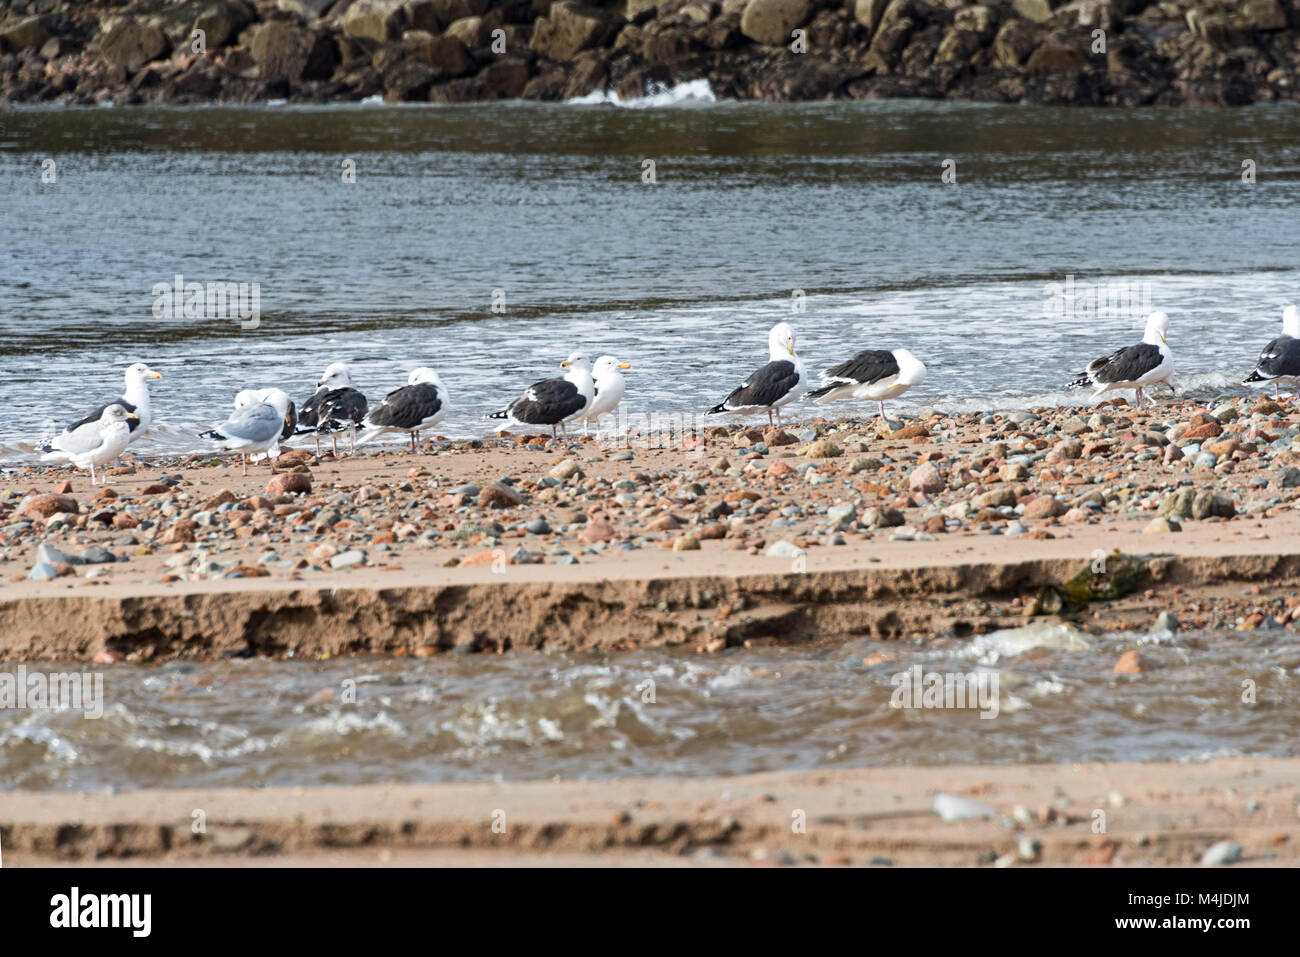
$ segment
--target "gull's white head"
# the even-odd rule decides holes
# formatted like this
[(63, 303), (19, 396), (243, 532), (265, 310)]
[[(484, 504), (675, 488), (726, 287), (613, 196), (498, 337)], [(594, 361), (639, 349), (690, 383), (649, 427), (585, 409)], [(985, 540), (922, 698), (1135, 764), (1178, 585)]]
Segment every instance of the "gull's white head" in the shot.
[(1169, 319), (1166, 313), (1162, 311), (1154, 311), (1147, 317), (1144, 341), (1149, 344), (1157, 345), (1166, 344)]
[(143, 383), (150, 379), (162, 379), (162, 374), (151, 369), (144, 363), (134, 363), (125, 369), (125, 378), (128, 383)]
[(350, 387), (352, 382), (348, 368), (343, 362), (338, 362), (328, 365), (317, 384), (318, 388), (322, 387), (336, 389)]
[(262, 389), (246, 389), (238, 393), (233, 403), (236, 409), (244, 408), (253, 405), (265, 403), (274, 405), (273, 398), (279, 396), (283, 396), (286, 410), (291, 400), (287, 394), (278, 388), (271, 387)]
[(892, 352), (899, 366), (899, 383), (910, 386), (920, 385), (925, 381), (926, 373), (926, 366), (907, 349), (897, 349)]
[(282, 419), (288, 416), (288, 407), (291, 401), (288, 395), (278, 388), (269, 388), (262, 391), (256, 395), (257, 402), (271, 405)]
[(1295, 305), (1288, 305), (1283, 312), (1283, 328), (1284, 334), (1293, 338), (1300, 338), (1300, 309)]
[(781, 322), (774, 326), (769, 333), (769, 346), (770, 356), (773, 360), (782, 359), (792, 359), (796, 357), (795, 348), (795, 334), (789, 323)]
[(560, 364), (562, 368), (572, 368), (585, 370), (591, 372), (591, 366), (590, 361), (582, 352), (574, 352), (565, 360)]
[(593, 367), (593, 376), (598, 379), (607, 378), (619, 372), (619, 370), (631, 369), (630, 363), (620, 363), (618, 359), (609, 355), (605, 355), (598, 358)]
[(119, 404), (109, 404), (101, 414), (100, 423), (126, 422), (132, 420), (137, 420), (138, 416), (134, 412), (129, 412)]
[(408, 376), (407, 385), (428, 384), (432, 384), (440, 388), (443, 386), (438, 375), (433, 369), (426, 367), (420, 367), (411, 371)]

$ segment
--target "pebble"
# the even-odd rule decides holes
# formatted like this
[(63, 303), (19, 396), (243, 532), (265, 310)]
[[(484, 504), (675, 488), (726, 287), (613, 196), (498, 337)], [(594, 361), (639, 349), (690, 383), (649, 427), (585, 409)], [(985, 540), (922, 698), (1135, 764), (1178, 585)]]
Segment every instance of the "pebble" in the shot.
[(329, 559), (330, 568), (339, 569), (349, 567), (366, 562), (366, 556), (364, 552), (359, 550), (349, 550), (335, 555)]
[(977, 819), (991, 819), (995, 817), (995, 811), (986, 805), (964, 798), (947, 794), (943, 792), (936, 792), (933, 803), (933, 808), (943, 821), (948, 822)]
[(788, 541), (783, 540), (775, 543), (767, 548), (765, 554), (767, 557), (794, 558), (798, 558), (806, 555), (806, 552), (802, 549)]
[(1220, 841), (1210, 846), (1203, 854), (1201, 858), (1201, 866), (1225, 866), (1233, 864), (1241, 859), (1243, 849), (1241, 845), (1230, 841)]
[(1178, 620), (1174, 614), (1168, 611), (1162, 611), (1155, 620), (1152, 631), (1176, 633), (1179, 628)]
[(57, 572), (51, 564), (43, 561), (38, 561), (31, 570), (27, 576), (28, 580), (39, 581), (57, 579)]

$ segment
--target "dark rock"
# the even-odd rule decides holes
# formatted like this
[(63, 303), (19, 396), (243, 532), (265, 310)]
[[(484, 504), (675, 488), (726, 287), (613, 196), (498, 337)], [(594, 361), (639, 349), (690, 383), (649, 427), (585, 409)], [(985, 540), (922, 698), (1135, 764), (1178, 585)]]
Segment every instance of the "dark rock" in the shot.
[(749, 0), (744, 9), (740, 23), (741, 33), (759, 43), (774, 46), (788, 46), (792, 41), (792, 31), (807, 20), (813, 9), (812, 0)]
[(428, 101), (430, 89), (436, 78), (435, 72), (425, 63), (414, 57), (403, 60), (388, 69), (383, 76), (384, 98), (385, 102), (420, 101)]
[(327, 34), (307, 29), (287, 21), (271, 21), (256, 29), (248, 49), (259, 66), (260, 76), (266, 80), (284, 79), (294, 83), (304, 81), (329, 79), (338, 64), (338, 50)]
[(450, 37), (436, 37), (421, 45), (413, 51), (414, 58), (430, 69), (432, 80), (436, 81), (454, 77), (464, 76), (472, 70), (472, 61), (464, 45), (459, 41)]
[(584, 6), (565, 0), (552, 4), (548, 17), (536, 21), (530, 47), (551, 60), (566, 61), (574, 58), (583, 50), (601, 46), (612, 40), (623, 24), (623, 19), (601, 8)]
[(0, 50), (19, 52), (26, 50), (40, 50), (51, 38), (53, 31), (53, 18), (46, 16), (32, 16), (9, 24), (0, 30)]
[(100, 55), (109, 63), (123, 69), (129, 73), (133, 73), (146, 63), (161, 58), (170, 50), (170, 44), (166, 36), (159, 28), (134, 21), (125, 21), (115, 25), (99, 42)]

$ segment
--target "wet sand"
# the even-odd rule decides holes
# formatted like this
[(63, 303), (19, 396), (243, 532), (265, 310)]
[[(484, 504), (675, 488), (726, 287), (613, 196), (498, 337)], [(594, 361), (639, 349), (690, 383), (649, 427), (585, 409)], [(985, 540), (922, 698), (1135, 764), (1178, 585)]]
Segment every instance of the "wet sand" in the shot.
[[(1224, 759), (1202, 764), (1035, 765), (1016, 767), (873, 768), (855, 770), (764, 774), (732, 778), (412, 785), (302, 789), (158, 790), (115, 795), (15, 792), (0, 794), (4, 865), (216, 865), (401, 866), (419, 865), (842, 866), (1184, 866), (1198, 864), (1207, 848), (1223, 840), (1240, 845), (1239, 866), (1293, 866), (1300, 861), (1300, 819), (1296, 812), (1300, 760)], [(944, 822), (932, 809), (939, 790), (987, 806), (993, 818)], [(195, 833), (196, 812), (202, 812), (203, 834)]]

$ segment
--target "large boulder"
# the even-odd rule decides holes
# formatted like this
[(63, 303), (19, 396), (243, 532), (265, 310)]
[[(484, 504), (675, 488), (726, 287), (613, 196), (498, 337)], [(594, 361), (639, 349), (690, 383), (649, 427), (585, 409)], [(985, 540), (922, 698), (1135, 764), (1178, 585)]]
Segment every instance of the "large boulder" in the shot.
[(994, 66), (1006, 69), (1018, 68), (1027, 60), (1037, 47), (1043, 32), (1036, 24), (1024, 19), (1014, 19), (1006, 22), (998, 32), (992, 45), (992, 60)]
[(769, 45), (786, 45), (790, 43), (792, 31), (806, 21), (811, 14), (813, 5), (811, 0), (748, 0), (741, 18), (740, 29), (744, 35), (759, 43)]
[(160, 30), (167, 38), (171, 47), (189, 46), (195, 29), (203, 29), (205, 33), (205, 45), (210, 48), (224, 45), (258, 19), (257, 11), (248, 0), (138, 0), (125, 8), (103, 16), (100, 25), (102, 31), (109, 31), (123, 23), (134, 21)]
[(1227, 49), (1251, 42), (1255, 33), (1287, 29), (1287, 16), (1277, 0), (1242, 0), (1234, 3), (1208, 3), (1189, 9), (1186, 13), (1187, 27), (1195, 37), (1216, 47)]
[(414, 58), (430, 69), (432, 81), (439, 81), (462, 76), (472, 72), (474, 64), (464, 44), (452, 36), (430, 37), (431, 38), (411, 48)]
[(171, 48), (168, 38), (158, 27), (141, 22), (128, 20), (118, 22), (99, 41), (100, 54), (109, 64), (133, 73), (146, 63), (163, 57)]
[(52, 35), (50, 18), (46, 16), (33, 16), (14, 22), (0, 30), (0, 51), (21, 52), (25, 50), (40, 50)]
[(457, 19), (448, 25), (444, 31), (444, 36), (453, 37), (468, 47), (478, 47), (488, 45), (491, 29), (482, 17), (475, 16)]
[(383, 78), (384, 88), (384, 98), (386, 102), (423, 101), (428, 99), (430, 90), (435, 80), (434, 71), (427, 65), (412, 56), (396, 64), (386, 71)]
[(307, 20), (325, 16), (341, 0), (278, 0), (277, 8), (294, 13)]
[(383, 43), (397, 40), (408, 25), (408, 21), (402, 0), (355, 0), (343, 13), (340, 24), (343, 33), (349, 36)]
[(1046, 43), (1035, 50), (1025, 65), (1026, 72), (1032, 75), (1047, 73), (1067, 73), (1084, 68), (1088, 63), (1086, 55), (1076, 47), (1057, 44)]
[(565, 0), (552, 4), (548, 17), (536, 20), (530, 46), (543, 56), (556, 61), (570, 61), (584, 50), (602, 46), (613, 40), (623, 24), (623, 19), (599, 8), (589, 7)]
[[(184, 43), (192, 34), (193, 30), (203, 29), (207, 48), (212, 49), (233, 43), (241, 31), (257, 20), (256, 9), (241, 0), (214, 0), (203, 5), (194, 16), (192, 27), (179, 42)], [(170, 39), (173, 34), (162, 26)]]
[(253, 34), (249, 46), (251, 54), (258, 65), (261, 78), (265, 80), (281, 79), (297, 82), (329, 79), (338, 64), (337, 48), (328, 35), (309, 30), (292, 21), (274, 20), (260, 26)]
[(885, 9), (889, 4), (890, 0), (855, 0), (853, 9), (855, 19), (868, 31), (868, 37), (873, 33), (879, 24)]
[(1061, 6), (1061, 0), (1013, 0), (1011, 5), (1014, 12), (1020, 16), (1038, 23), (1045, 23), (1052, 18), (1055, 7)]
[(478, 74), (486, 94), (492, 97), (514, 99), (520, 97), (529, 79), (529, 65), (520, 57), (498, 57)]

